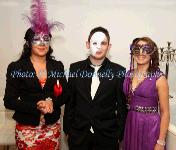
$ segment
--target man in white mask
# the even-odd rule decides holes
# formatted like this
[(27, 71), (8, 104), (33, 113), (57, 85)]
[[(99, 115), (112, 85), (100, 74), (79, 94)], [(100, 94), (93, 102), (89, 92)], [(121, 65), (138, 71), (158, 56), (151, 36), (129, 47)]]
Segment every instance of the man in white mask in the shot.
[(69, 150), (118, 150), (118, 143), (122, 140), (127, 111), (125, 103), (126, 103), (126, 99), (122, 91), (122, 87), (124, 78), (125, 68), (121, 66), (110, 61), (106, 56), (111, 47), (110, 40), (109, 32), (105, 28), (101, 27), (96, 27), (90, 32), (86, 46), (90, 53), (89, 57), (85, 60), (81, 61), (71, 64), (70, 69), (70, 76), (68, 80), (71, 95), (69, 102), (65, 105), (64, 122), (64, 133), (68, 136), (68, 140)]

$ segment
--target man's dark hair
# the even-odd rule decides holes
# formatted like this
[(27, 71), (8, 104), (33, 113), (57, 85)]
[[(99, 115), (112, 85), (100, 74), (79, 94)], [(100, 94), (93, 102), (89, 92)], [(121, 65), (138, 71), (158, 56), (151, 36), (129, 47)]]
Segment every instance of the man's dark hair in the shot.
[(110, 41), (110, 36), (108, 30), (100, 26), (98, 27), (97, 27), (91, 30), (88, 38), (88, 41), (89, 43), (92, 36), (95, 32), (101, 32), (105, 34), (108, 40), (108, 44)]

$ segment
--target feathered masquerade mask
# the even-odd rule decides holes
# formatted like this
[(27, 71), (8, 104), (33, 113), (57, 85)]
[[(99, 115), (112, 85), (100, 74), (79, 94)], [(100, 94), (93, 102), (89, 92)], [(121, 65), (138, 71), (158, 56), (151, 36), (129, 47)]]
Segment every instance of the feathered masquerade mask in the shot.
[(26, 15), (25, 14), (25, 18), (27, 18), (31, 25), (31, 28), (35, 34), (48, 34), (48, 35), (50, 34), (52, 29), (55, 27), (57, 27), (59, 29), (63, 29), (64, 27), (65, 26), (61, 23), (57, 21), (53, 22), (49, 22), (47, 19), (46, 6), (44, 1), (42, 0), (32, 0), (31, 11), (31, 17), (30, 17)]

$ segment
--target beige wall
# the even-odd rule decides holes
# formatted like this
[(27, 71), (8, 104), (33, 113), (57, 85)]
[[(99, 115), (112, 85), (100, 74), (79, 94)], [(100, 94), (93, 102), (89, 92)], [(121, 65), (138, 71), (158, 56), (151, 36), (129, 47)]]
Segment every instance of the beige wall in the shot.
[[(62, 60), (65, 65), (65, 68), (68, 69), (70, 63), (86, 58), (87, 51), (85, 47), (85, 42), (87, 39), (88, 34), (91, 29), (96, 26), (103, 26), (110, 30), (112, 47), (110, 54), (110, 59), (127, 67), (129, 64), (129, 46), (133, 38), (140, 36), (149, 36), (154, 39), (159, 46), (166, 46), (166, 41), (172, 41), (174, 46), (176, 47), (176, 28), (175, 30), (176, 22), (176, 0), (109, 0), (47, 0), (48, 14), (48, 18), (51, 20), (57, 20), (63, 22), (65, 25), (65, 30), (59, 32), (55, 30), (53, 33), (54, 38), (53, 43), (54, 53), (57, 59)], [(17, 59), (22, 49), (24, 33), (29, 26), (28, 23), (22, 20), (22, 13), (29, 13), (30, 4), (30, 0), (0, 0), (0, 57), (0, 95), (4, 95), (6, 69), (9, 62)], [(175, 78), (176, 74), (174, 67), (176, 66), (172, 66), (172, 73), (170, 78), (172, 79), (172, 90), (176, 90)]]

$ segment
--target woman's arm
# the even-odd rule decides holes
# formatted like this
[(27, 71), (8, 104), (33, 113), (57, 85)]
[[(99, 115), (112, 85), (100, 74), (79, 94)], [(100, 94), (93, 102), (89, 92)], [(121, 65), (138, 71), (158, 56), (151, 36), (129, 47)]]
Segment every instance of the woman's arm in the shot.
[(12, 75), (13, 71), (17, 70), (18, 68), (16, 62), (12, 62), (8, 67), (6, 77), (6, 85), (4, 99), (4, 105), (6, 108), (14, 110), (20, 112), (36, 114), (40, 113), (35, 102), (25, 102), (24, 100), (20, 100), (20, 91), (21, 93), (20, 88), (21, 81), (20, 83), (20, 78), (15, 77)]
[(166, 137), (169, 124), (170, 117), (169, 110), (169, 90), (168, 83), (165, 77), (163, 76), (161, 76), (156, 82), (156, 87), (158, 91), (159, 101), (160, 111), (161, 119), (160, 128), (160, 132), (158, 140), (166, 142), (165, 141)]

